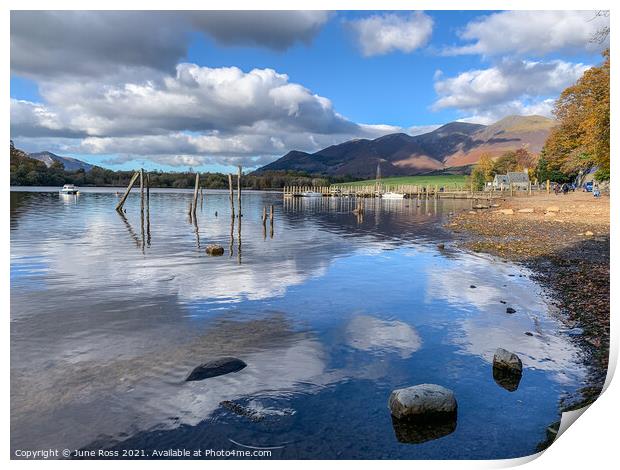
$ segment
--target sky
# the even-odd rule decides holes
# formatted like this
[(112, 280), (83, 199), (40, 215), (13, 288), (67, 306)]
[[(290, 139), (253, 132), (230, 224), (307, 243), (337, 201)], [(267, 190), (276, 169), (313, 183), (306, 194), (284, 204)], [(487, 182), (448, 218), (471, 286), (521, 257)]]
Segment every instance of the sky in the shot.
[(564, 88), (574, 83), (588, 68), (601, 62), (600, 52), (610, 43), (591, 40), (601, 28), (609, 27), (609, 15), (595, 11), (257, 11), (158, 11), (12, 11), (11, 20), (11, 137), (17, 147), (29, 152), (48, 151), (114, 169), (229, 171), (238, 164), (249, 170), (273, 161), (292, 150), (313, 151), (354, 138), (374, 138), (396, 132), (418, 135), (455, 120), (489, 124), (511, 114), (552, 116), (553, 102)]

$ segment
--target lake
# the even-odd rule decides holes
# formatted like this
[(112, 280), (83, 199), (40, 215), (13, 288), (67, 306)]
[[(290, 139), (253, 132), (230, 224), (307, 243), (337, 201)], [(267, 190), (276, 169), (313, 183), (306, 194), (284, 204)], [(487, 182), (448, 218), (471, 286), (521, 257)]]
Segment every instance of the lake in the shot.
[[(139, 194), (129, 195), (123, 216), (114, 211), (120, 189), (85, 188), (78, 196), (60, 196), (56, 188), (22, 188), (11, 193), (11, 449), (161, 449), (271, 449), (271, 459), (313, 458), (484, 459), (531, 455), (546, 436), (546, 427), (559, 419), (559, 400), (580, 387), (585, 377), (580, 351), (563, 327), (554, 308), (528, 270), (493, 257), (458, 251), (442, 226), (447, 213), (473, 204), (464, 200), (367, 200), (363, 217), (352, 213), (356, 201), (345, 198), (309, 198), (284, 200), (280, 193), (243, 192), (241, 227), (231, 218), (227, 191), (206, 191), (194, 225), (186, 214), (193, 193), (186, 190), (151, 190), (148, 219), (141, 223)], [(424, 383), (438, 384), (454, 390), (458, 405), (457, 423), (447, 430), (425, 429), (410, 435), (394, 428), (387, 403), (391, 390)], [(492, 356), (498, 346), (520, 354), (525, 371), (515, 390), (493, 379)], [(248, 364), (242, 371), (200, 381), (184, 381), (195, 366), (221, 356), (235, 356)], [(261, 222), (263, 206), (275, 208), (273, 231)], [(226, 249), (222, 257), (206, 256), (205, 246), (216, 242)], [(223, 401), (235, 402), (243, 414), (221, 405)]]

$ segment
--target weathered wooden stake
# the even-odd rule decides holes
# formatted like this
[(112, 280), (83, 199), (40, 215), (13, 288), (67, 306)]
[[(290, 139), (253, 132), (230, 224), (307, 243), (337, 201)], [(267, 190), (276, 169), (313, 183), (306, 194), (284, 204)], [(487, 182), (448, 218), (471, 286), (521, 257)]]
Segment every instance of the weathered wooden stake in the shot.
[(274, 234), (274, 207), (272, 204), (270, 207), (270, 238), (273, 238)]
[(132, 188), (140, 174), (139, 172), (136, 172), (132, 177), (124, 194), (119, 202), (116, 207), (117, 211), (121, 212), (123, 206)]
[(144, 188), (144, 173), (143, 169), (140, 169), (140, 186), (141, 208), (140, 214), (141, 220), (141, 246), (142, 252), (144, 255), (145, 245), (145, 234), (144, 213), (145, 193)]
[(146, 224), (147, 240), (147, 244), (149, 247), (151, 242), (150, 227), (150, 176), (148, 172), (146, 175)]
[(192, 212), (193, 217), (195, 218), (197, 206), (198, 197), (199, 183), (199, 177), (200, 179), (199, 173), (196, 173), (195, 184), (193, 199)]
[(144, 174), (143, 169), (140, 169), (140, 186), (141, 206), (141, 216), (143, 219), (144, 215), (144, 204), (145, 200), (144, 181)]
[(241, 183), (242, 171), (242, 167), (240, 164), (238, 167), (238, 173), (237, 184), (238, 196), (237, 194), (238, 200), (238, 217), (242, 217), (241, 200)]
[(262, 220), (263, 225), (266, 225), (266, 217), (267, 219), (266, 212), (266, 207), (264, 206), (263, 205)]
[(234, 198), (234, 192), (232, 180), (232, 174), (228, 174), (229, 187), (230, 195), (231, 215), (232, 219), (233, 218), (235, 217)]
[(150, 200), (150, 176), (148, 172), (147, 171), (146, 178), (146, 197), (147, 211), (148, 211)]

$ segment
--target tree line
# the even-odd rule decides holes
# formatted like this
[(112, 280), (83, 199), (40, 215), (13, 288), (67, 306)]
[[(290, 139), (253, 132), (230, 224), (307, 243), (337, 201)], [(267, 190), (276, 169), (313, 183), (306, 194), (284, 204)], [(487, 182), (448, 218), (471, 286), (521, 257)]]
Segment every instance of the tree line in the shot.
[[(68, 172), (60, 162), (55, 162), (48, 168), (45, 163), (29, 157), (27, 153), (15, 148), (11, 141), (10, 156), (10, 185), (15, 186), (61, 186), (65, 184), (74, 184), (78, 186), (123, 187), (128, 185), (134, 171), (116, 171), (95, 166), (89, 171), (82, 169)], [(279, 189), (289, 185), (304, 186), (325, 186), (330, 184), (351, 181), (349, 177), (324, 177), (311, 175), (303, 172), (289, 171), (273, 171), (246, 175), (242, 175), (242, 186), (247, 189), (263, 190), (268, 189)], [(195, 171), (176, 172), (150, 171), (150, 186), (160, 188), (193, 188), (195, 183)], [(207, 189), (228, 189), (228, 175), (223, 173), (201, 173), (201, 186)]]
[(539, 155), (532, 155), (525, 149), (509, 152), (494, 160), (488, 155), (483, 155), (471, 174), (472, 184), (481, 189), (487, 181), (492, 181), (496, 174), (504, 174), (508, 171), (521, 171), (527, 168), (532, 180), (544, 181), (548, 180), (561, 183), (573, 181), (580, 173), (596, 168), (595, 178), (600, 181), (607, 181), (610, 177), (610, 50), (603, 51), (603, 63), (587, 70), (575, 84), (565, 89), (555, 103), (553, 113), (558, 123), (551, 131)]

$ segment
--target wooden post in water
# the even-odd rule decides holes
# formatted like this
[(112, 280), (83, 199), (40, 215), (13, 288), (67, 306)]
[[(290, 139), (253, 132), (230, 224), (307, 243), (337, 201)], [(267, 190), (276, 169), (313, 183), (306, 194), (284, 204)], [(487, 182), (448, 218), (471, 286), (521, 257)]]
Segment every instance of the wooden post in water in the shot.
[(147, 171), (146, 178), (146, 224), (147, 242), (147, 246), (150, 246), (151, 241), (150, 228), (150, 176)]
[(532, 184), (530, 180), (528, 183), (528, 193), (531, 197), (532, 193)]
[(148, 172), (147, 171), (146, 178), (146, 197), (147, 213), (148, 211), (150, 200), (150, 177)]
[(230, 194), (229, 199), (230, 197), (231, 213), (231, 217), (233, 218), (235, 217), (234, 198), (234, 192), (232, 178), (232, 174), (228, 174), (229, 188)]
[(513, 195), (513, 183), (510, 183), (510, 197), (514, 196)]
[(546, 184), (546, 188), (547, 194), (550, 194), (550, 181), (551, 180), (547, 179)]
[(241, 200), (241, 183), (242, 171), (242, 167), (240, 164), (238, 167), (238, 173), (237, 184), (238, 196), (237, 194), (238, 200), (238, 217), (242, 217)]
[(143, 169), (140, 169), (140, 186), (141, 206), (141, 216), (143, 219), (144, 215), (144, 201), (145, 197), (144, 186), (144, 174)]
[(199, 173), (196, 173), (195, 184), (193, 199), (192, 212), (193, 217), (195, 218), (197, 206), (198, 197), (199, 183)]
[(263, 206), (262, 218), (263, 236), (264, 240), (266, 237), (266, 221), (267, 219), (266, 208), (267, 207)]
[(122, 211), (122, 208), (132, 188), (140, 174), (139, 172), (136, 172), (132, 177), (126, 190), (124, 194), (119, 202), (116, 207), (116, 210), (120, 212)]
[(270, 237), (273, 238), (274, 230), (274, 207), (272, 204), (270, 207)]

